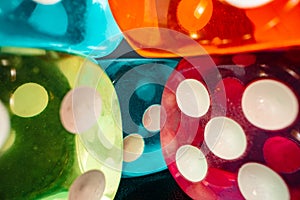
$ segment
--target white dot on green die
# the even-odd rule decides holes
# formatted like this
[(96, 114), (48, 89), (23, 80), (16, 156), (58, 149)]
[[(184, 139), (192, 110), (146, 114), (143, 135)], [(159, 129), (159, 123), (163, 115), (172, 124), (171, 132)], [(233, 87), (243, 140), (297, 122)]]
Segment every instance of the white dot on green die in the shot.
[(39, 84), (30, 82), (31, 83), (26, 83), (20, 86), (15, 90), (10, 99), (10, 107), (13, 113), (21, 117), (31, 117), (35, 116), (39, 114), (47, 107), (48, 103), (48, 94), (45, 88)]
[(83, 199), (92, 200), (96, 200), (100, 199), (103, 195), (105, 189), (106, 183), (104, 174), (101, 171), (97, 170), (92, 170), (85, 173), (78, 177), (77, 178), (72, 184), (69, 190), (69, 200), (79, 200)]
[(88, 130), (94, 126), (97, 122), (102, 110), (102, 100), (100, 95), (96, 89), (89, 87), (83, 86), (74, 89), (68, 92), (63, 99), (60, 110), (60, 118), (62, 123), (66, 130), (72, 133), (82, 133)]
[(10, 130), (10, 121), (7, 109), (6, 108), (0, 100), (0, 150), (6, 141), (8, 137)]

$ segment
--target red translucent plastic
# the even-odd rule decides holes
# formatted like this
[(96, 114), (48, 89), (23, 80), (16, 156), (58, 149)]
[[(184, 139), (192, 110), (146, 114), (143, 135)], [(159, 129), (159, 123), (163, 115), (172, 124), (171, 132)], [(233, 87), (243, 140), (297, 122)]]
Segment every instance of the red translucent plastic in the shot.
[[(228, 199), (232, 200), (245, 199), (251, 199), (246, 193), (250, 191), (249, 186), (254, 184), (247, 183), (247, 179), (242, 180), (244, 173), (242, 169), (245, 166), (251, 168), (256, 173), (255, 167), (268, 170), (262, 172), (254, 179), (257, 183), (257, 190), (251, 191), (261, 198), (258, 194), (267, 196), (272, 199), (278, 199), (272, 193), (277, 195), (285, 191), (286, 198), (294, 200), (300, 199), (300, 116), (299, 112), (300, 82), (300, 62), (299, 58), (300, 50), (289, 50), (285, 51), (266, 51), (251, 53), (210, 56), (202, 56), (182, 59), (166, 83), (162, 98), (161, 139), (163, 153), (165, 160), (172, 175), (183, 190), (194, 199)], [(289, 124), (273, 130), (263, 127), (259, 127), (245, 115), (245, 107), (242, 102), (246, 95), (246, 91), (251, 84), (266, 81), (278, 84), (291, 91), (298, 105), (294, 107), (297, 114)], [(192, 116), (182, 109), (178, 96), (179, 85), (188, 80), (193, 80), (203, 84), (209, 95), (210, 104), (208, 111), (199, 117)], [(216, 139), (216, 145), (211, 147), (205, 135), (206, 128), (211, 120), (222, 117), (235, 121), (242, 128), (245, 139), (245, 149), (238, 155), (233, 158), (224, 157), (233, 145), (241, 147), (242, 140), (232, 143), (232, 138), (241, 133), (231, 129), (234, 134), (224, 133), (229, 135), (229, 138)], [(282, 96), (278, 95), (280, 91), (269, 89), (266, 93), (274, 96), (274, 100), (288, 109), (293, 105), (279, 100)], [(267, 105), (266, 110), (258, 114), (265, 114), (266, 121), (263, 123), (268, 123), (268, 119), (272, 120), (272, 114), (274, 107), (267, 107), (271, 103), (264, 104), (267, 99), (261, 98), (261, 105)], [(193, 104), (192, 98), (198, 98), (200, 104), (194, 106), (194, 110), (203, 106), (204, 98), (199, 98), (197, 90), (187, 90), (186, 94), (194, 92), (195, 96), (187, 100), (185, 104)], [(272, 187), (273, 181), (260, 185), (260, 177), (272, 177), (267, 174), (271, 171), (273, 180), (280, 180), (276, 186)], [(277, 118), (284, 122), (288, 119), (276, 112)], [(207, 165), (207, 170), (201, 165), (197, 159), (204, 160)], [(182, 156), (178, 155), (179, 149), (188, 146)], [(195, 156), (195, 151), (202, 152), (203, 158)], [(216, 127), (216, 131), (223, 131), (222, 127)], [(197, 178), (204, 170), (203, 177)], [(219, 140), (223, 146), (218, 146)], [(216, 152), (219, 147), (222, 151)], [(270, 190), (264, 191), (269, 186)], [(229, 140), (230, 145), (226, 145)], [(253, 107), (256, 112), (258, 109)]]

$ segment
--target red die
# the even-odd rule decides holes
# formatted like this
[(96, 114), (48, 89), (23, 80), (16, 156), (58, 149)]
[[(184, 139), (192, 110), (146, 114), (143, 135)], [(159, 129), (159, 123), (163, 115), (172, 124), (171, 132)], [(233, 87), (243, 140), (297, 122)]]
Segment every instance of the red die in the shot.
[(193, 199), (279, 199), (300, 199), (300, 123), (299, 108), (300, 86), (299, 50), (290, 50), (286, 51), (272, 51), (213, 57), (205, 56), (182, 60), (168, 80), (163, 93), (162, 102), (162, 120), (161, 139), (164, 157), (171, 173), (182, 189)]

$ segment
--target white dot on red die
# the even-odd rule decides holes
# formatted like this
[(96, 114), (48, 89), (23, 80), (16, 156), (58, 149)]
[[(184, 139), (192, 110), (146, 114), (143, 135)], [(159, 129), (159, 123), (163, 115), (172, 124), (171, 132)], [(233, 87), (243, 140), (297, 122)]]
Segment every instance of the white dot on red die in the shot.
[(225, 117), (215, 117), (210, 120), (207, 124), (205, 128), (204, 135), (205, 142), (210, 150), (217, 156), (223, 159), (227, 160), (231, 160), (239, 158), (245, 151), (247, 146), (247, 140), (244, 131), (240, 125), (235, 121), (229, 118)]
[(198, 182), (202, 180), (206, 177), (208, 166), (205, 156), (200, 149), (191, 145), (184, 145), (179, 148), (176, 153), (176, 164), (179, 171), (185, 179), (186, 179), (192, 182)]
[(209, 94), (206, 88), (202, 83), (197, 80), (193, 79), (186, 79), (180, 83), (176, 90), (176, 101), (178, 106), (183, 113), (191, 117), (200, 117), (206, 114), (209, 109), (210, 105), (210, 99)]
[(83, 199), (92, 200), (100, 200), (103, 195), (103, 193), (105, 189), (106, 183), (104, 174), (101, 171), (97, 170), (92, 170), (83, 174), (76, 179), (72, 184), (69, 190), (69, 200), (79, 200)]
[(65, 96), (61, 104), (60, 113), (60, 118), (63, 125), (66, 130), (72, 133), (81, 133), (86, 131), (90, 129), (95, 124), (96, 124), (99, 117), (101, 113), (102, 107), (102, 100), (100, 95), (96, 89), (88, 87), (78, 87), (68, 92)]
[(262, 79), (254, 82), (247, 86), (243, 94), (242, 99), (242, 109), (245, 116), (254, 126), (267, 130), (279, 130), (287, 127), (291, 125), (296, 119), (298, 115), (299, 109), (298, 101), (296, 96), (292, 90), (288, 87), (282, 83), (278, 81), (269, 79)]
[(278, 174), (268, 167), (261, 164), (255, 163), (246, 163), (239, 169), (238, 174), (238, 185), (241, 192), (245, 199), (254, 200), (290, 200), (290, 195), (289, 190), (286, 184), (282, 178)]

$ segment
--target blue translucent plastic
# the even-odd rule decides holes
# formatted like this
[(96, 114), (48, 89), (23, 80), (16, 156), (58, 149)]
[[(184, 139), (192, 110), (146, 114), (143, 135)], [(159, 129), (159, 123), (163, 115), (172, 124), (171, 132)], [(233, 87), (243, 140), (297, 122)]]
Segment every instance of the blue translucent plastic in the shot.
[(107, 0), (62, 0), (55, 4), (47, 5), (41, 4), (31, 0), (0, 0), (0, 46), (32, 47), (49, 49), (73, 53), (96, 56), (99, 57), (108, 55), (117, 47), (122, 39), (121, 33), (111, 13)]
[(135, 177), (154, 173), (166, 169), (167, 167), (163, 158), (160, 142), (160, 134), (159, 130), (155, 132), (150, 131), (145, 128), (142, 122), (143, 115), (146, 109), (151, 105), (160, 104), (164, 86), (169, 76), (177, 65), (178, 61), (174, 59), (149, 59), (139, 58), (137, 59), (127, 59), (105, 60), (100, 60), (99, 62), (100, 66), (104, 68), (106, 72), (111, 79), (115, 87), (119, 99), (121, 111), (123, 131), (123, 137), (133, 133), (139, 134), (144, 138), (145, 147), (142, 155), (136, 160), (132, 162), (123, 162), (123, 168), (122, 177)]

